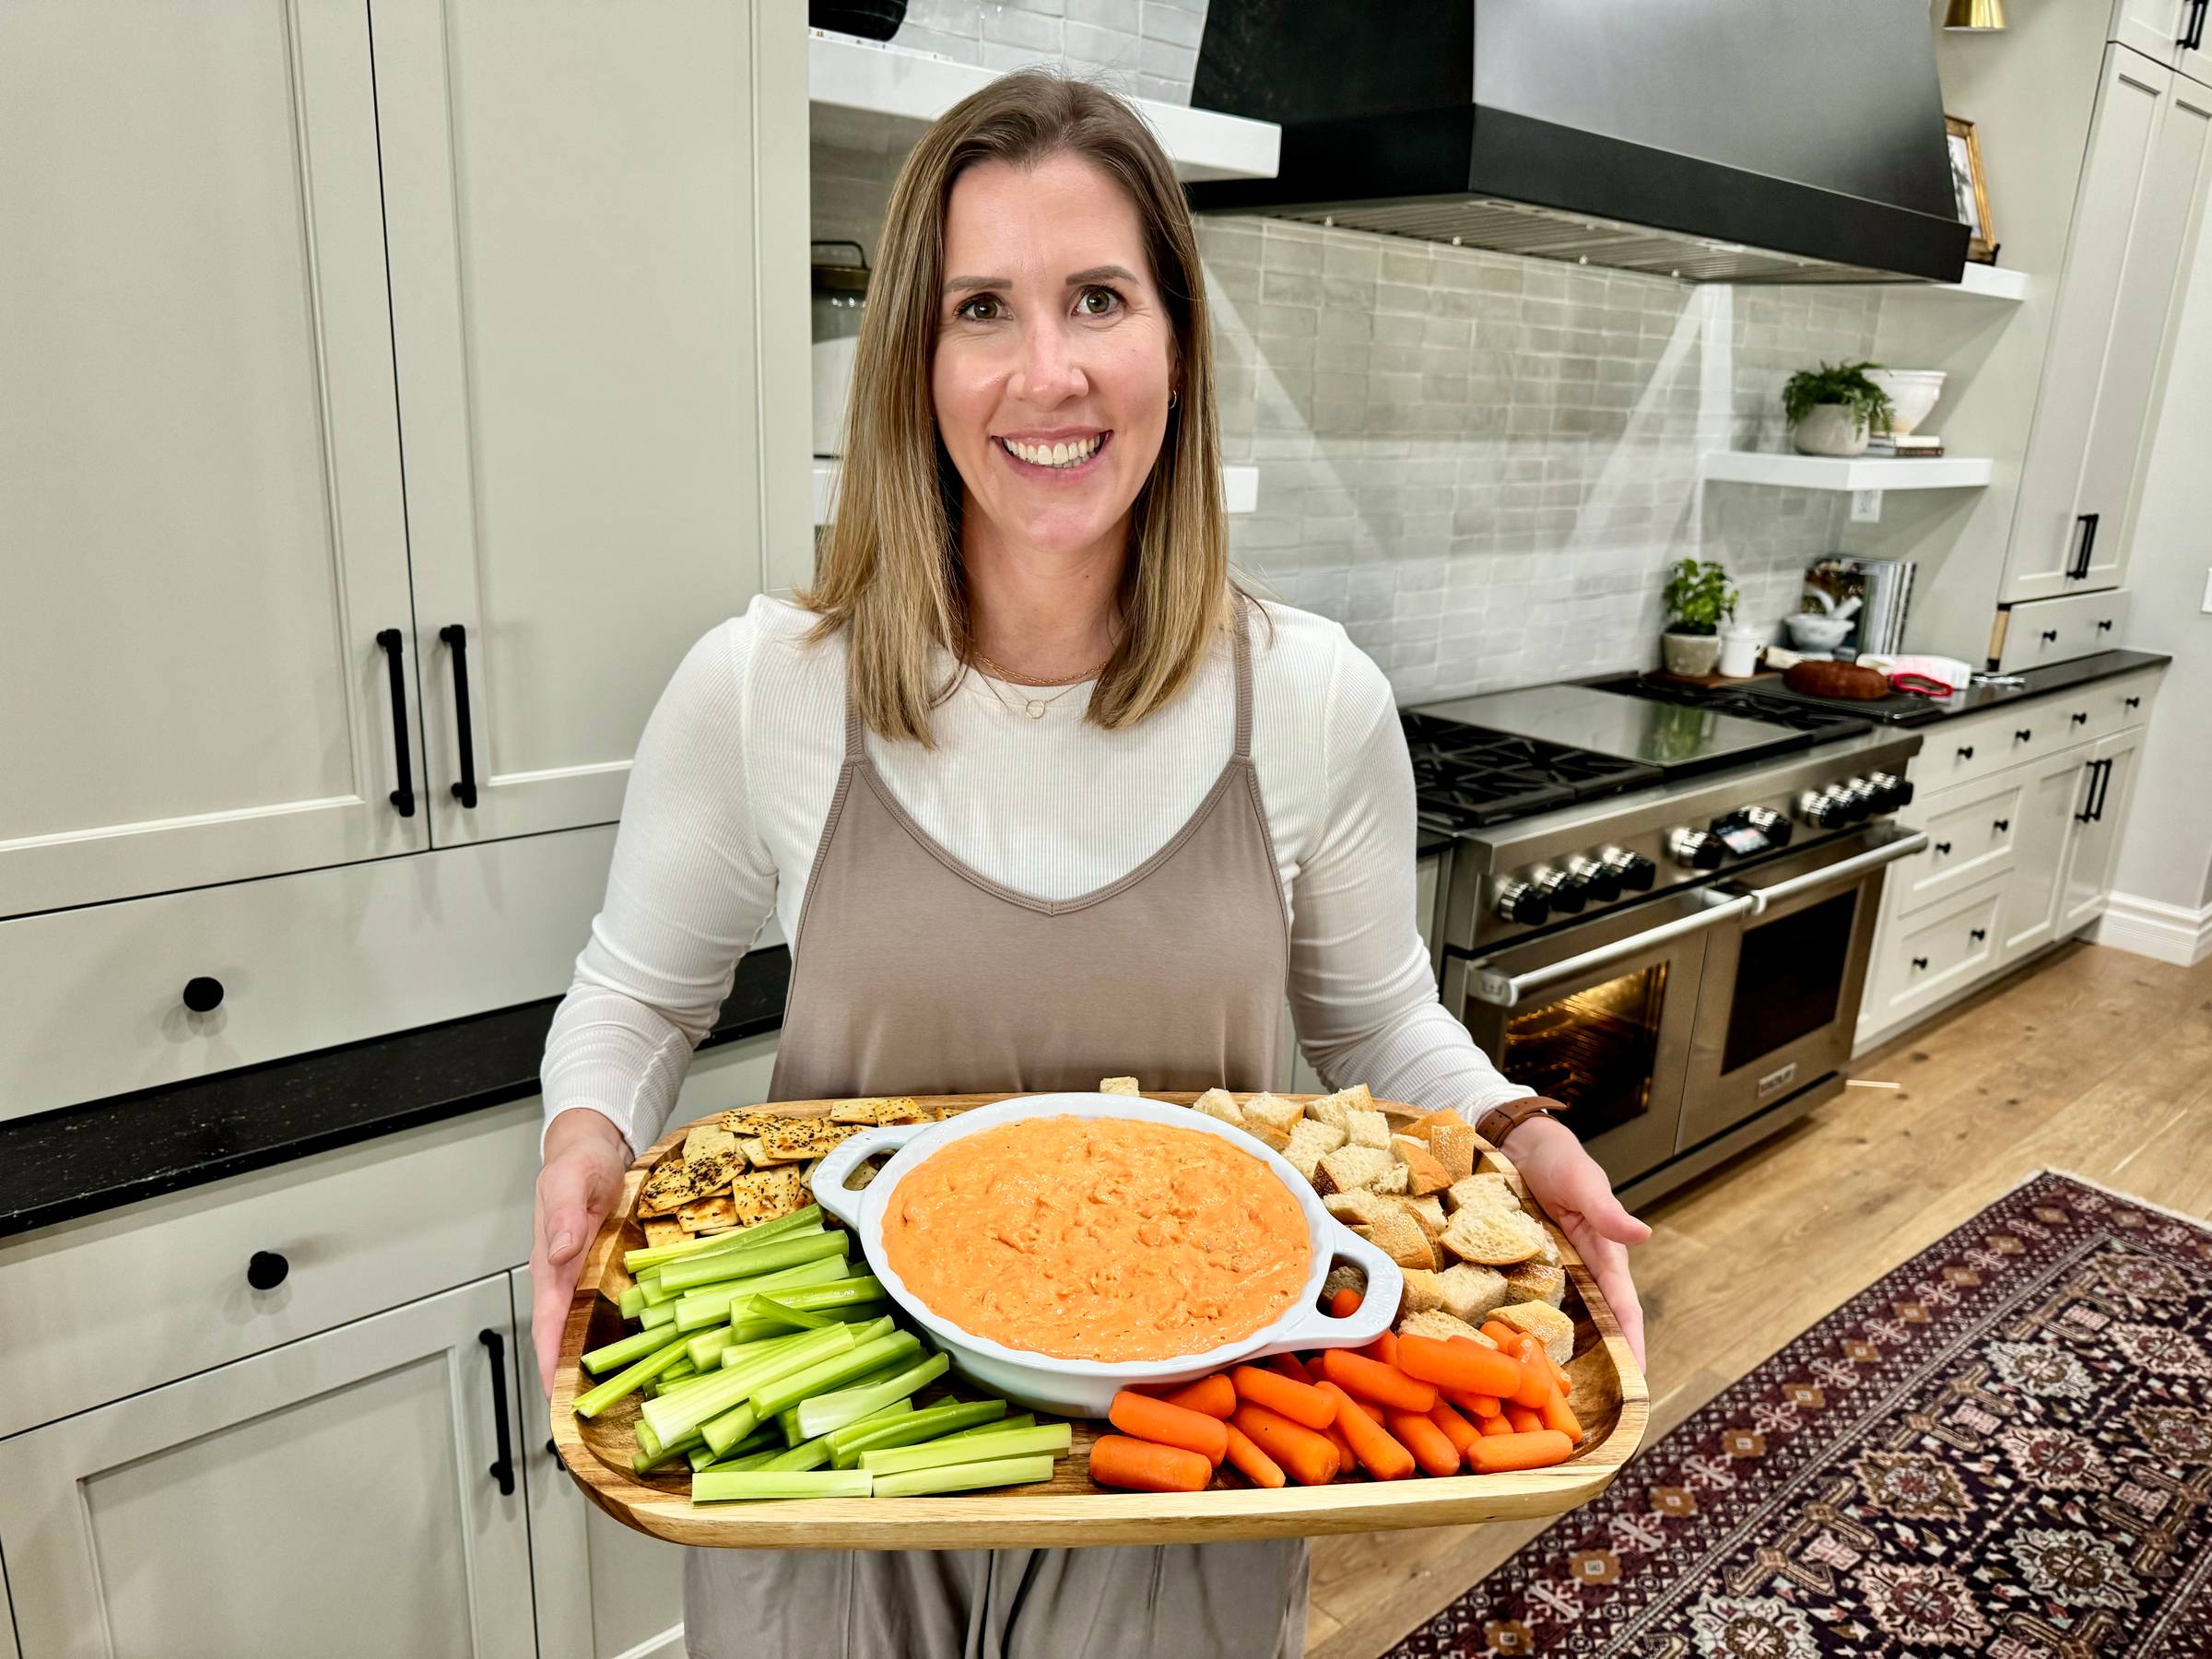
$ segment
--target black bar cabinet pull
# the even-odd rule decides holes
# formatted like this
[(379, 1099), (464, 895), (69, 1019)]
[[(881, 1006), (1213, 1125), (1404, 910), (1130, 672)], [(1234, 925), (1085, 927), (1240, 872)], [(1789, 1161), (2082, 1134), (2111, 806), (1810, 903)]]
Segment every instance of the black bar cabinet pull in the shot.
[(402, 818), (411, 818), (415, 813), (402, 661), (402, 634), (398, 629), (385, 629), (376, 636), (377, 644), (386, 652), (394, 737), (397, 785), (388, 798)]
[(1915, 957), (1911, 959), (1914, 971), (1924, 971), (1929, 966), (1929, 959), (1925, 957)]
[(2190, 18), (2177, 44), (2183, 49), (2192, 51), (2201, 49), (2203, 41), (2203, 33), (2206, 18), (2207, 0), (2193, 0)]
[(514, 1475), (505, 1380), (504, 1338), (500, 1332), (487, 1328), (479, 1332), (479, 1340), (488, 1350), (494, 1411), (497, 1458), (488, 1471), (498, 1483), (501, 1496), (512, 1496), (514, 1488)]
[(465, 626), (456, 624), (441, 628), (439, 638), (449, 646), (452, 655), (461, 780), (452, 785), (452, 794), (465, 809), (477, 807), (477, 790), (473, 760), (473, 736), (466, 667), (466, 634)]
[(2076, 561), (2066, 573), (2069, 580), (2085, 580), (2089, 571), (2100, 516), (2096, 512), (2079, 515), (2077, 521), (2083, 526)]
[(2110, 784), (2115, 762), (2111, 759), (2106, 759), (2094, 763), (2102, 769), (2096, 788), (2095, 803), (2092, 809), (2092, 821), (2101, 821), (2108, 800)]
[(2010, 826), (2008, 818), (2000, 818), (1994, 821), (1993, 826), (1994, 830), (2000, 833), (2008, 832)]
[(2100, 809), (2100, 790), (2104, 775), (2104, 770), (2112, 763), (2107, 759), (2095, 759), (2088, 764), (2088, 789), (2082, 810), (2075, 815), (2077, 822), (2086, 823), (2096, 821)]

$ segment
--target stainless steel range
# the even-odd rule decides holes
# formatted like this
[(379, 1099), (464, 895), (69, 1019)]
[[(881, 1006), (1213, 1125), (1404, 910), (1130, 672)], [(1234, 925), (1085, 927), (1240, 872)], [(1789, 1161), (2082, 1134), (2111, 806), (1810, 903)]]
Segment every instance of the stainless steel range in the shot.
[(1444, 1001), (1507, 1075), (1556, 1099), (1627, 1199), (1642, 1200), (1680, 1183), (1841, 1091), (1886, 865), (1925, 843), (1887, 820), (1912, 796), (1902, 773), (1921, 737), (1816, 706), (1750, 710), (1653, 699), (1615, 681), (1547, 687), (1429, 705), (1403, 714), (1424, 823), (1454, 836), (1438, 906), (1438, 965)]

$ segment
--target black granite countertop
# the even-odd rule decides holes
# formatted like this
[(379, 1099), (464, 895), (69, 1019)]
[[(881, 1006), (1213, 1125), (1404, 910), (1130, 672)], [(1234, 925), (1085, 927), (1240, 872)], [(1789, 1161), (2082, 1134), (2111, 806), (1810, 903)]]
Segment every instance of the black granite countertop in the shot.
[[(558, 997), (0, 1123), (0, 1238), (528, 1097), (537, 1091), (539, 1063)], [(702, 1049), (779, 1029), (790, 975), (789, 951), (778, 947), (747, 954)]]
[(1915, 715), (1900, 720), (1897, 724), (1921, 725), (2048, 696), (2147, 668), (2163, 666), (2172, 659), (2164, 653), (2117, 650), (2022, 672), (2020, 686), (1973, 684), (1950, 699), (1920, 699), (1926, 708)]

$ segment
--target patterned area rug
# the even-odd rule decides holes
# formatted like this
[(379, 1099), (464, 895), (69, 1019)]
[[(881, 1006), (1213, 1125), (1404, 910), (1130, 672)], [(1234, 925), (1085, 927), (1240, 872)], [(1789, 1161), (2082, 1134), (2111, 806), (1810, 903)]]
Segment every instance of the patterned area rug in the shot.
[(1851, 1301), (1644, 1451), (1599, 1501), (1560, 1521), (1395, 1649), (1392, 1659), (1527, 1654), (1684, 1659), (1812, 1659), (1816, 1656), (1968, 1652), (2007, 1659), (2212, 1653), (2212, 1232), (2067, 1178), (2041, 1173)]

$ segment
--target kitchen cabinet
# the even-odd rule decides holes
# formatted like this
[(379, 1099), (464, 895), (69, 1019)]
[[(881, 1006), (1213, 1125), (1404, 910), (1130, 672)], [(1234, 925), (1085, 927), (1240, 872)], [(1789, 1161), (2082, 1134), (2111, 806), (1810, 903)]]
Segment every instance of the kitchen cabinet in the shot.
[(1892, 1026), (1975, 983), (1995, 964), (2006, 883), (2001, 876), (1949, 895), (1941, 901), (1898, 918), (1886, 914), (1888, 939), (1878, 939), (1877, 970), (1869, 975), (1862, 1010), (1862, 1029), (1870, 1018), (1878, 1026)]
[(0, 6), (0, 152), (10, 157), (6, 236), (1, 238), (0, 445), (10, 458), (0, 504), (0, 579), (9, 622), (1, 664), (0, 916), (418, 851), (429, 845), (424, 788), (369, 41), (362, 6), (147, 7), (131, 0), (81, 0), (81, 4)]
[(2115, 0), (2109, 38), (2200, 81), (2212, 82), (2212, 52), (2203, 43), (2206, 27), (2203, 0)]
[(2091, 746), (2080, 746), (2019, 770), (2015, 847), (1999, 959), (2006, 965), (2023, 959), (2056, 938), (2057, 896), (2077, 808), (2083, 793)]
[(182, 1658), (273, 1653), (377, 1655), (459, 1653), (524, 1659), (535, 1653), (527, 1519), (512, 1461), (518, 1453), (508, 1284), (503, 1273), (0, 1441), (0, 1545), (7, 1553), (19, 1640), (41, 1659), (147, 1654)]
[(2112, 870), (2142, 742), (2141, 729), (2132, 729), (2105, 737), (2093, 747), (2067, 852), (2056, 922), (2057, 935), (2065, 937), (2097, 919), (2111, 896)]
[(2011, 530), (1999, 602), (2008, 606), (2119, 586), (2124, 582), (2130, 528), (2127, 516), (2171, 318), (2201, 213), (2212, 124), (2212, 91), (2123, 45), (2108, 48)]

